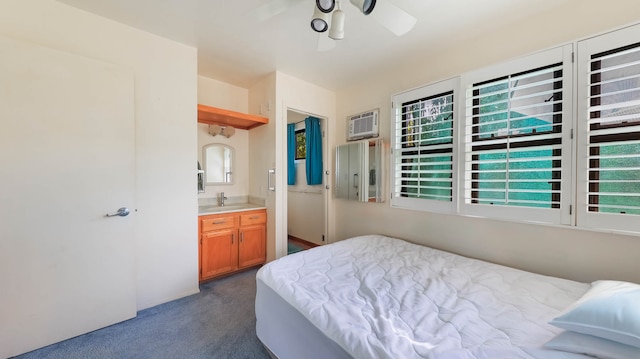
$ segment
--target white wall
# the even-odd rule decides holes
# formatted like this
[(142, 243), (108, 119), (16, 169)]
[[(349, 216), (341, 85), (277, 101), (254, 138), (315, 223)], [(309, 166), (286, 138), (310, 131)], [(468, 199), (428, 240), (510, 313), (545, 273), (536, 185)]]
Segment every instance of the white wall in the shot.
[[(208, 125), (199, 123), (197, 127), (198, 137), (198, 160), (203, 167), (203, 146), (213, 143), (220, 143), (234, 147), (233, 184), (223, 185), (205, 185), (205, 192), (198, 195), (198, 200), (216, 198), (220, 192), (225, 192), (225, 196), (230, 198), (236, 196), (247, 196), (249, 192), (248, 185), (250, 173), (249, 168), (249, 130), (236, 129), (235, 134), (229, 138), (221, 135), (211, 136), (208, 132)], [(240, 87), (202, 76), (198, 76), (198, 103), (202, 104), (243, 113), (247, 113), (248, 103), (248, 90)]]
[(0, 34), (115, 64), (132, 70), (135, 78), (136, 159), (136, 237), (131, 239), (137, 243), (137, 308), (142, 309), (198, 292), (197, 228), (195, 219), (197, 215), (197, 198), (195, 168), (196, 151), (197, 57), (196, 49), (146, 33), (59, 3), (52, 0), (3, 0), (0, 6)]
[[(640, 236), (581, 230), (568, 227), (537, 225), (395, 209), (390, 208), (388, 201), (382, 204), (364, 203), (335, 200), (333, 210), (336, 220), (336, 238), (341, 239), (361, 234), (376, 233), (385, 234), (478, 258), (542, 273), (583, 281), (599, 279), (616, 279), (640, 282), (640, 262), (636, 259), (640, 250)], [(549, 12), (530, 17), (507, 28), (484, 32), (474, 27), (473, 40), (452, 42), (450, 47), (438, 49), (426, 48), (403, 63), (395, 64), (388, 72), (371, 74), (370, 79), (338, 92), (338, 124), (332, 127), (337, 144), (345, 143), (345, 116), (379, 107), (381, 111), (381, 134), (388, 145), (389, 141), (390, 97), (395, 93), (458, 75), (471, 70), (603, 32), (638, 20), (638, 0), (617, 0), (607, 2), (606, 7), (598, 0), (572, 0)]]

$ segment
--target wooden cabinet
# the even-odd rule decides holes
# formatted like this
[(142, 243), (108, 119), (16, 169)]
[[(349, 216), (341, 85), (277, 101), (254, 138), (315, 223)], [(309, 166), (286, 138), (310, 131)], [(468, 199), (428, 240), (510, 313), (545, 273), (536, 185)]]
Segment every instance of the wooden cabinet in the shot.
[(199, 263), (200, 271), (199, 280), (204, 281), (239, 270), (263, 264), (266, 260), (266, 210), (257, 210), (209, 215), (199, 216)]
[(227, 229), (203, 233), (201, 243), (201, 279), (208, 278), (233, 271), (237, 262), (237, 248), (234, 244), (236, 235), (234, 230)]
[(266, 210), (261, 211), (256, 211), (249, 213), (240, 214), (240, 221), (239, 234), (240, 238), (238, 254), (238, 264), (239, 268), (245, 268), (264, 263), (266, 258)]

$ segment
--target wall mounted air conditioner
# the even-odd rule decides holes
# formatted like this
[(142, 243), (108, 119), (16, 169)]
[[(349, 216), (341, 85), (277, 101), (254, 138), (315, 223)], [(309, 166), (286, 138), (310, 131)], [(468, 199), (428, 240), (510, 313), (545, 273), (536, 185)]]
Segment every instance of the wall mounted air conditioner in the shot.
[(378, 126), (379, 122), (379, 109), (369, 111), (347, 117), (348, 122), (347, 133), (347, 141), (350, 141), (368, 138), (377, 137), (379, 134)]

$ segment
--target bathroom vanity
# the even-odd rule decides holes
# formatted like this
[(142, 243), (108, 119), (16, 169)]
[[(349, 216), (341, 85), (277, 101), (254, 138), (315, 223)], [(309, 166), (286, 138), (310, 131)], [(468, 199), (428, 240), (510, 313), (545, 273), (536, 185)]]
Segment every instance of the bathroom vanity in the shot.
[(265, 208), (249, 204), (242, 205), (201, 207), (198, 220), (199, 246), (199, 278), (201, 282), (248, 268), (264, 264), (266, 260), (266, 222), (267, 216)]

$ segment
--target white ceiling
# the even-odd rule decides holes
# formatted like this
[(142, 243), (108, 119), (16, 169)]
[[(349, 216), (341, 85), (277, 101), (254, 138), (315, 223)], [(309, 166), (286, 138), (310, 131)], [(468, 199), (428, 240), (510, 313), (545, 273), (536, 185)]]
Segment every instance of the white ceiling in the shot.
[[(400, 63), (405, 57), (429, 54), (434, 49), (444, 49), (454, 41), (466, 41), (515, 23), (522, 18), (548, 10), (570, 0), (377, 0), (393, 3), (418, 18), (416, 26), (401, 38), (394, 35), (375, 20), (376, 10), (369, 16), (364, 16), (346, 0), (342, 0), (342, 10), (346, 13), (345, 39), (337, 42), (332, 50), (318, 51), (319, 35), (311, 30), (309, 23), (316, 3), (312, 0), (57, 0), (64, 3), (167, 38), (198, 48), (198, 71), (200, 75), (247, 88), (264, 76), (276, 70), (332, 90), (337, 90), (372, 72), (382, 71), (391, 64)], [(258, 10), (267, 4), (286, 4), (283, 12), (262, 21)]]

